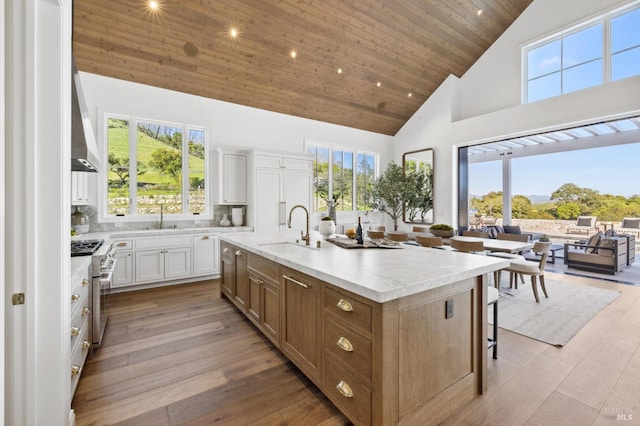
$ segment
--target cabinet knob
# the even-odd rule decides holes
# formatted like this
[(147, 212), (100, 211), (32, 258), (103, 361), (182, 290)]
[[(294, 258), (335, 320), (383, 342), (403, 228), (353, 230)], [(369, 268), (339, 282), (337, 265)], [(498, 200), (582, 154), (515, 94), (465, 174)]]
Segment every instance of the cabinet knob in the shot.
[(83, 350), (87, 350), (89, 349), (91, 345), (89, 341), (85, 340), (82, 343), (82, 348)]
[(203, 235), (202, 240), (207, 240), (211, 237), (207, 236), (204, 236)]
[(242, 256), (242, 252), (239, 250), (238, 249), (235, 253), (236, 256)]
[(74, 337), (78, 335), (80, 330), (78, 327), (74, 326), (72, 327), (71, 328), (71, 336)]
[(90, 313), (90, 309), (89, 308), (85, 306), (84, 308), (83, 306), (82, 312), (82, 316), (85, 316), (89, 314)]
[(80, 295), (76, 294), (78, 293), (73, 293), (71, 296), (71, 302), (73, 303), (77, 302), (80, 298)]
[(71, 376), (73, 377), (77, 376), (80, 372), (80, 366), (76, 365), (73, 365), (71, 369)]
[(223, 249), (223, 253), (227, 254), (231, 251), (230, 250), (228, 247)]
[(88, 281), (87, 279), (83, 279), (82, 282), (82, 287), (86, 287), (88, 285)]
[(336, 386), (336, 387), (340, 393), (344, 396), (348, 398), (352, 398), (354, 395), (352, 390), (350, 387), (345, 381), (341, 380)]
[(343, 350), (349, 352), (353, 352), (353, 346), (350, 341), (346, 338), (341, 336), (337, 342), (337, 345)]
[(347, 301), (343, 299), (340, 299), (337, 304), (337, 307), (342, 310), (346, 312), (352, 312), (353, 310), (353, 308), (351, 304)]

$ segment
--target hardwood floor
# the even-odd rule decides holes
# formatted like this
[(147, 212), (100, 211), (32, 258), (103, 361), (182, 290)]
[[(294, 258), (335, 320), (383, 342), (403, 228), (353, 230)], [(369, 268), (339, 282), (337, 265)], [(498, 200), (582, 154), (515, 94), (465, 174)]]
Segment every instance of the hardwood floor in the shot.
[[(77, 425), (201, 425), (214, 424), (341, 425), (349, 423), (307, 379), (225, 299), (219, 299), (219, 281), (197, 283), (114, 295), (103, 347), (95, 350), (84, 370), (73, 404)], [(445, 421), (447, 425), (487, 424), (496, 425), (542, 424), (555, 425), (611, 424), (619, 414), (626, 415), (626, 424), (640, 424), (640, 287), (564, 275), (548, 273), (550, 278), (622, 291), (621, 296), (604, 309), (565, 346), (559, 348), (499, 329), (499, 360), (489, 359), (488, 392)]]

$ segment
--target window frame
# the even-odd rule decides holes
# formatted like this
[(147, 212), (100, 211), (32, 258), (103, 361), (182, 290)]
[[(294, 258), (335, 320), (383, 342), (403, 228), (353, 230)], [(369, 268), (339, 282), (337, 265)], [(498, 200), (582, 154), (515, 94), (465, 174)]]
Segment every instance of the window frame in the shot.
[[(597, 16), (545, 37), (525, 45), (521, 50), (521, 104), (528, 104), (576, 92), (590, 88), (597, 87), (616, 80), (611, 80), (612, 70), (611, 23), (613, 19), (640, 9), (640, 0), (637, 0), (624, 6), (601, 13)], [(589, 61), (577, 65), (565, 66), (561, 66), (559, 70), (552, 73), (542, 74), (532, 79), (529, 79), (529, 64), (528, 60), (529, 52), (557, 41), (562, 42), (564, 39), (598, 24), (602, 24), (602, 83), (576, 90), (565, 92), (564, 72), (589, 62)], [(529, 94), (529, 83), (544, 76), (550, 75), (557, 72), (560, 76), (560, 88), (561, 92), (557, 95), (542, 98), (531, 101), (528, 100)], [(561, 46), (561, 55), (563, 55)]]
[[(373, 156), (374, 163), (373, 180), (377, 179), (379, 175), (379, 153), (373, 151), (361, 150), (340, 145), (316, 141), (305, 141), (304, 148), (304, 153), (309, 153), (309, 149), (313, 147), (328, 150), (328, 156), (329, 160), (328, 169), (328, 188), (330, 196), (333, 192), (333, 183), (334, 179), (333, 175), (334, 155), (334, 151), (347, 152), (352, 154), (352, 169), (353, 173), (352, 180), (352, 210), (342, 210), (336, 209), (336, 215), (347, 214), (367, 211), (357, 209), (357, 182), (358, 166), (357, 161), (358, 155)], [(321, 216), (326, 215), (329, 211), (323, 211), (315, 210), (315, 205), (312, 206), (314, 216)], [(312, 187), (313, 197), (315, 201), (315, 187)]]
[[(190, 221), (209, 220), (213, 219), (213, 207), (211, 203), (211, 185), (212, 173), (209, 149), (211, 131), (208, 126), (183, 123), (124, 114), (99, 111), (100, 144), (102, 165), (98, 174), (98, 182), (97, 219), (98, 223), (127, 223), (160, 221), (160, 214), (150, 214), (142, 215), (137, 212), (137, 173), (130, 173), (129, 184), (130, 214), (123, 216), (108, 213), (108, 186), (109, 164), (108, 160), (109, 150), (108, 127), (109, 119), (127, 120), (129, 124), (129, 148), (130, 168), (137, 165), (137, 161), (130, 161), (133, 157), (137, 158), (137, 131), (139, 123), (182, 128), (182, 178), (181, 187), (183, 212), (179, 214), (164, 214), (164, 221)], [(189, 133), (194, 130), (204, 132), (204, 175), (205, 189), (204, 211), (198, 214), (189, 213), (189, 154)]]

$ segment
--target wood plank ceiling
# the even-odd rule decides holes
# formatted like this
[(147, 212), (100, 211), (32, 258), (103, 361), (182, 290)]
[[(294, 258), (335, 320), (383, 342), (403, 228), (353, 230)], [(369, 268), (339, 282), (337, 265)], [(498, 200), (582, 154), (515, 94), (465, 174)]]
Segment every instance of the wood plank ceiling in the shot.
[[(73, 48), (78, 68), (83, 71), (253, 107), (390, 135), (394, 135), (449, 74), (461, 77), (533, 0), (264, 0), (158, 0), (159, 10), (151, 12), (147, 0), (74, 0)], [(229, 33), (232, 27), (239, 31), (235, 39)]]

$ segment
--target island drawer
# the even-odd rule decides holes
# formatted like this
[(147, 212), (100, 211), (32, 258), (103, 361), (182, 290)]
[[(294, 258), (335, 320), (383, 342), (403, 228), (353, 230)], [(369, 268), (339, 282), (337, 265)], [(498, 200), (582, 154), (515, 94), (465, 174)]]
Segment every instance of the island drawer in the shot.
[(324, 380), (325, 393), (336, 406), (340, 410), (356, 424), (371, 424), (371, 390), (356, 377), (348, 368), (341, 366), (339, 362), (333, 360), (332, 355), (326, 355), (325, 370)]
[(279, 264), (268, 260), (258, 255), (250, 254), (248, 258), (247, 266), (265, 277), (272, 279), (275, 283), (279, 283), (280, 274), (279, 276), (280, 269)]
[(369, 337), (371, 330), (371, 320), (372, 310), (371, 306), (347, 294), (342, 294), (330, 288), (325, 287), (324, 307), (326, 311), (331, 312), (343, 321), (350, 326), (363, 330)]
[(349, 366), (361, 376), (363, 380), (370, 384), (371, 380), (371, 340), (340, 324), (329, 316), (325, 316), (325, 340), (325, 351), (332, 354), (337, 358)]

